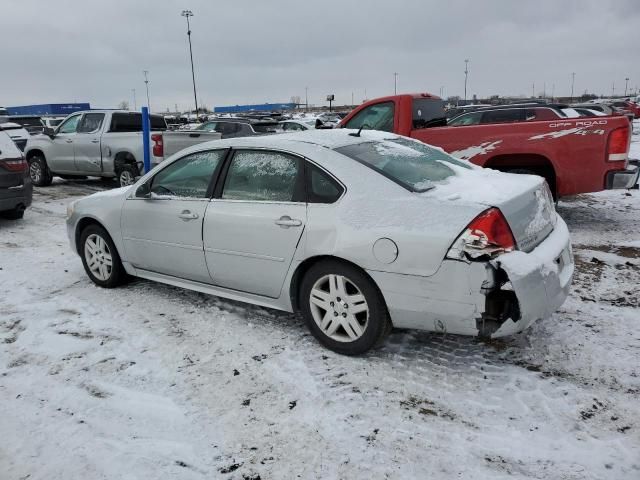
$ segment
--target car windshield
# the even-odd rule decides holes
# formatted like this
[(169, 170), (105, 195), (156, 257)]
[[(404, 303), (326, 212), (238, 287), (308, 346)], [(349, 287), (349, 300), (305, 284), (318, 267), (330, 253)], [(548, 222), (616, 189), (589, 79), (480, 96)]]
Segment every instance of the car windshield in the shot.
[(455, 174), (454, 170), (448, 165), (454, 165), (470, 169), (468, 165), (461, 161), (455, 159), (443, 151), (415, 141), (401, 138), (373, 141), (336, 148), (334, 150), (369, 167), (409, 190), (415, 192), (423, 192), (434, 187), (433, 182), (442, 181)]

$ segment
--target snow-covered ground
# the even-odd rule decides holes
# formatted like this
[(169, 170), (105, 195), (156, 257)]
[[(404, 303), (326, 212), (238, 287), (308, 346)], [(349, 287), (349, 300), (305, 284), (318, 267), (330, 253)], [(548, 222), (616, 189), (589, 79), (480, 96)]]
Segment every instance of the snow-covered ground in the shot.
[[(362, 358), (346, 358), (320, 348), (297, 317), (140, 280), (115, 290), (98, 289), (86, 278), (79, 258), (69, 250), (64, 225), (65, 204), (72, 198), (104, 188), (100, 182), (61, 182), (35, 193), (34, 204), (22, 221), (0, 221), (0, 479), (192, 479), (439, 478), (640, 479), (640, 210), (640, 191), (609, 191), (560, 202), (559, 211), (571, 228), (578, 269), (572, 294), (559, 313), (515, 337), (487, 344), (472, 338), (414, 332), (394, 332), (382, 348)], [(634, 155), (640, 159), (640, 137), (635, 136)]]

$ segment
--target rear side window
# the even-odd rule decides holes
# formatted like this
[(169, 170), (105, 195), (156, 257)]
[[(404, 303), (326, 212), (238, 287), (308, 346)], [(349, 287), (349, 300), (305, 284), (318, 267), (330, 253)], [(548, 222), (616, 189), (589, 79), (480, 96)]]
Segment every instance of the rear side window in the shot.
[(83, 117), (79, 123), (77, 129), (77, 133), (89, 133), (94, 132), (100, 129), (105, 115), (102, 113), (86, 113)]
[(504, 123), (525, 121), (525, 109), (512, 109), (508, 110), (501, 110), (489, 111), (483, 112), (482, 123)]
[[(133, 112), (131, 113), (115, 113), (112, 115), (110, 129), (111, 132), (142, 132), (142, 114)], [(152, 130), (166, 130), (166, 123), (163, 117), (158, 115), (150, 115), (150, 125)]]
[(394, 128), (394, 102), (385, 102), (377, 104), (365, 108), (348, 121), (345, 127), (352, 129), (360, 129), (360, 128), (392, 132)]
[(472, 168), (464, 163), (439, 150), (422, 143), (404, 138), (395, 138), (382, 141), (374, 141), (351, 145), (335, 149), (335, 151), (353, 159), (369, 167), (410, 191), (421, 192), (434, 188), (432, 182), (442, 181), (455, 174), (453, 169), (448, 166), (453, 165), (465, 168)]
[(307, 199), (309, 203), (319, 203), (328, 204), (333, 203), (339, 199), (345, 189), (339, 183), (319, 168), (307, 162), (306, 169), (306, 183)]
[(234, 156), (229, 166), (222, 194), (223, 199), (253, 201), (290, 202), (302, 200), (299, 177), (300, 163), (297, 158), (279, 152), (257, 151), (237, 151)]
[(444, 103), (441, 99), (425, 98), (418, 98), (413, 100), (413, 106), (412, 110), (413, 116), (413, 129), (419, 129), (446, 125), (446, 114), (444, 108)]

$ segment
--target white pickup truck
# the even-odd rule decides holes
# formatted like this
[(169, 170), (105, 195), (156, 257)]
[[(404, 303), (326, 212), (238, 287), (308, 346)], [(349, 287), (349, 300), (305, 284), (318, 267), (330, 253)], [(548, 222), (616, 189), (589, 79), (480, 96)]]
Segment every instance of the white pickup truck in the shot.
[[(25, 157), (29, 163), (30, 175), (33, 183), (38, 186), (50, 185), (54, 176), (65, 178), (73, 178), (91, 176), (116, 179), (121, 186), (132, 184), (143, 173), (142, 113), (116, 110), (91, 110), (71, 114), (55, 129), (45, 128), (42, 134), (30, 137), (25, 148)], [(166, 123), (161, 115), (150, 115), (151, 132), (166, 131)], [(151, 162), (152, 166), (162, 161), (151, 153)]]

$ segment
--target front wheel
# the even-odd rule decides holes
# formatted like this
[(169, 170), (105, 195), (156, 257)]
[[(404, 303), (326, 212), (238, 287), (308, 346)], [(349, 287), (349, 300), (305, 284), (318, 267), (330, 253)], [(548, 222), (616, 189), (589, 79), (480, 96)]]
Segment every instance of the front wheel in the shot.
[(53, 179), (53, 176), (50, 171), (44, 158), (39, 155), (35, 155), (28, 160), (29, 166), (29, 172), (32, 183), (37, 186), (47, 186), (51, 184)]
[(104, 228), (94, 224), (87, 227), (82, 231), (80, 241), (80, 252), (85, 270), (90, 279), (96, 284), (102, 287), (108, 288), (112, 288), (122, 284), (126, 281), (127, 275), (121, 262), (119, 255), (111, 238)]
[(117, 175), (119, 186), (122, 187), (132, 185), (135, 181), (136, 177), (140, 176), (137, 166), (129, 164), (121, 165)]
[(346, 355), (358, 355), (366, 352), (381, 342), (390, 330), (391, 322), (383, 297), (374, 283), (364, 272), (350, 265), (335, 261), (328, 261), (313, 265), (303, 278), (300, 291), (300, 303), (303, 316), (311, 332), (322, 345), (338, 353)]

